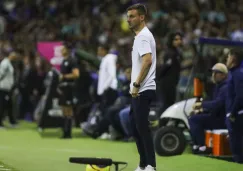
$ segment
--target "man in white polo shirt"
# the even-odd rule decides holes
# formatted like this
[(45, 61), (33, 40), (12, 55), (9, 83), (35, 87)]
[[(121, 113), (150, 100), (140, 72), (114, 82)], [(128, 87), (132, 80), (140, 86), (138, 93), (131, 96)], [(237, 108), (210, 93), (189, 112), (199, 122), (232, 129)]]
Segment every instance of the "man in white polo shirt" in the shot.
[(98, 50), (97, 52), (98, 56), (102, 58), (101, 61), (99, 71), (99, 75), (98, 84), (97, 93), (101, 98), (101, 103), (100, 108), (102, 112), (105, 112), (105, 108), (106, 109), (111, 105), (113, 104), (117, 97), (117, 90), (118, 86), (117, 75), (117, 70), (116, 66), (117, 60), (117, 55), (109, 53), (110, 48), (108, 45), (104, 44), (100, 45), (99, 44)]
[(147, 14), (147, 10), (145, 6), (141, 4), (137, 4), (130, 6), (127, 10), (127, 20), (130, 28), (135, 34), (134, 42), (132, 52), (132, 75), (130, 88), (130, 92), (132, 96), (131, 112), (130, 112), (132, 127), (133, 125), (133, 135), (135, 139), (137, 147), (140, 157), (140, 162), (139, 166), (135, 171), (154, 171), (156, 167), (155, 155), (152, 136), (150, 131), (148, 117), (151, 103), (155, 98), (156, 85), (155, 81), (156, 59), (156, 44), (154, 38), (152, 34), (146, 26), (145, 21)]
[(5, 110), (8, 110), (8, 113), (11, 125), (14, 126), (16, 123), (14, 116), (13, 118), (12, 107), (11, 92), (14, 85), (14, 69), (11, 63), (11, 62), (15, 60), (17, 55), (16, 54), (15, 52), (11, 52), (8, 57), (4, 58), (1, 62), (0, 67), (0, 128), (3, 128), (4, 126), (2, 122), (4, 115)]

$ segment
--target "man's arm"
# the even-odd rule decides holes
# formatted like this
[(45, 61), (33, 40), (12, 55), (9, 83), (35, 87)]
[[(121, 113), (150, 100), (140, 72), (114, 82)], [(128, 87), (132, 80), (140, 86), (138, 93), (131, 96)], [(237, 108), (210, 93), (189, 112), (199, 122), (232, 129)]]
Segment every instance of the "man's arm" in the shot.
[(78, 65), (76, 59), (74, 62), (74, 58), (73, 60), (70, 60), (70, 62), (72, 69), (72, 73), (62, 75), (62, 78), (70, 80), (73, 80), (78, 78), (80, 74), (79, 72)]
[(74, 68), (72, 71), (72, 73), (68, 74), (64, 74), (63, 77), (65, 79), (71, 79), (69, 80), (73, 79), (77, 79), (79, 76), (79, 69), (78, 68)]
[(149, 38), (145, 36), (140, 36), (138, 42), (138, 52), (142, 59), (142, 64), (140, 72), (136, 80), (136, 83), (140, 85), (146, 77), (148, 73), (152, 63), (152, 56), (151, 54), (152, 52)]
[(213, 115), (217, 115), (219, 111), (223, 108), (225, 108), (226, 93), (227, 89), (227, 85), (224, 85), (220, 90), (219, 94), (218, 95), (214, 100), (202, 102), (202, 107), (204, 110), (211, 111), (209, 112)]
[(152, 64), (152, 58), (151, 53), (149, 53), (145, 54), (142, 58), (142, 66), (139, 74), (136, 80), (136, 83), (140, 85), (146, 77), (149, 71)]

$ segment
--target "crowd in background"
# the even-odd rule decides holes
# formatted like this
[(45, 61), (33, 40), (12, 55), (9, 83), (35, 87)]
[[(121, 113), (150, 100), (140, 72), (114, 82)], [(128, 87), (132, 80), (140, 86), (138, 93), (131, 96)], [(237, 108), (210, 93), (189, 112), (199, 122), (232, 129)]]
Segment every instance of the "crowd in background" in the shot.
[[(133, 40), (133, 36), (127, 25), (126, 18), (126, 8), (133, 3), (142, 2), (147, 4), (149, 17), (147, 25), (154, 35), (157, 45), (157, 68), (163, 67), (164, 55), (167, 48), (168, 34), (175, 32), (181, 32), (183, 45), (180, 50), (182, 55), (181, 66), (186, 66), (192, 63), (197, 54), (197, 39), (201, 36), (243, 41), (242, 20), (241, 15), (243, 11), (243, 1), (231, 0), (214, 1), (208, 0), (155, 0), (151, 1), (147, 0), (81, 0), (36, 0), (38, 1), (24, 0), (19, 1), (11, 0), (2, 0), (0, 3), (0, 58), (2, 59), (8, 55), (11, 51), (17, 51), (19, 58), (18, 62), (14, 63), (16, 76), (16, 83), (13, 94), (19, 95), (16, 101), (18, 114), (17, 119), (23, 119), (34, 120), (33, 113), (41, 97), (45, 93), (44, 79), (51, 67), (47, 60), (36, 50), (36, 43), (40, 41), (53, 41), (62, 40), (71, 50), (82, 49), (92, 54), (96, 55), (99, 44), (107, 44), (118, 52), (121, 66), (120, 70), (123, 74), (126, 67), (131, 63), (130, 54)], [(86, 103), (88, 99), (92, 99), (87, 87), (92, 86), (88, 72), (95, 71), (86, 63), (79, 63), (85, 74), (80, 76), (86, 81), (85, 87), (82, 81), (78, 85), (83, 86), (81, 95), (86, 92), (84, 103)], [(209, 57), (207, 68), (209, 68), (217, 62), (221, 62), (225, 60), (225, 51), (208, 48), (204, 54), (205, 57)], [(189, 75), (190, 67), (181, 72), (179, 86), (181, 88), (185, 87)], [(89, 109), (84, 113), (89, 113)]]

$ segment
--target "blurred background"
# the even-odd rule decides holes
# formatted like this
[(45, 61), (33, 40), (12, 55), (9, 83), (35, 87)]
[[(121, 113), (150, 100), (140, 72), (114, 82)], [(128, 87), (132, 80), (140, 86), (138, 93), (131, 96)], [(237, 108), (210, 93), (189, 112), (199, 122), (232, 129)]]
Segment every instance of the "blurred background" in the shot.
[[(81, 78), (80, 85), (81, 96), (85, 91), (85, 96), (80, 97), (83, 105), (89, 102), (86, 108), (82, 110), (81, 119), (75, 121), (77, 127), (82, 122), (86, 121), (92, 109), (92, 103), (96, 103), (96, 89), (98, 76), (97, 73), (99, 67), (92, 62), (98, 59), (97, 54), (97, 49), (100, 44), (109, 44), (111, 51), (119, 56), (117, 71), (118, 80), (125, 78), (125, 70), (131, 63), (130, 55), (133, 39), (133, 35), (129, 29), (126, 19), (126, 8), (131, 5), (138, 2), (146, 4), (148, 8), (148, 19), (147, 26), (154, 35), (157, 45), (157, 65), (158, 71), (163, 65), (165, 52), (167, 48), (168, 34), (175, 32), (181, 32), (183, 45), (180, 50), (183, 57), (180, 64), (184, 69), (180, 71), (180, 78), (177, 87), (177, 96), (176, 101), (184, 99), (184, 95), (189, 79), (190, 72), (197, 56), (197, 52), (198, 46), (197, 41), (200, 36), (224, 39), (228, 39), (234, 41), (243, 41), (243, 26), (242, 21), (243, 5), (243, 1), (237, 0), (222, 0), (218, 1), (206, 0), (81, 0), (0, 0), (0, 58), (2, 59), (7, 56), (10, 52), (15, 51), (18, 55), (18, 61), (13, 63), (15, 70), (15, 86), (13, 91), (14, 107), (14, 115), (17, 120), (26, 120), (35, 122), (38, 120), (33, 116), (39, 105), (41, 98), (45, 95), (47, 86), (45, 82), (48, 73), (55, 65), (59, 65), (58, 61), (52, 60), (52, 58), (60, 56), (59, 45), (67, 45), (71, 50), (73, 58), (77, 58), (80, 61), (79, 66), (85, 70), (86, 75)], [(211, 47), (204, 49), (203, 55), (205, 68), (209, 68), (218, 62), (225, 62), (228, 50), (227, 48), (216, 48)], [(77, 55), (78, 51), (82, 55)]]
[[(0, 108), (9, 109), (0, 114), (0, 129), (9, 131), (1, 131), (0, 150), (0, 160), (6, 164), (13, 165), (23, 170), (70, 170), (71, 166), (67, 164), (67, 160), (70, 155), (78, 155), (112, 157), (129, 162), (128, 170), (132, 170), (137, 163), (135, 154), (137, 154), (136, 149), (126, 143), (119, 145), (120, 152), (116, 152), (117, 144), (109, 142), (93, 141), (89, 139), (84, 139), (84, 136), (95, 138), (130, 142), (134, 141), (131, 134), (129, 119), (129, 88), (131, 69), (131, 51), (134, 38), (134, 34), (130, 31), (126, 17), (126, 8), (135, 3), (144, 3), (148, 9), (147, 26), (155, 37), (157, 49), (157, 72), (156, 76), (157, 90), (157, 99), (153, 103), (149, 118), (158, 128), (157, 120), (167, 107), (177, 102), (193, 97), (193, 74), (198, 67), (203, 75), (205, 99), (212, 99), (213, 84), (210, 79), (210, 75), (207, 71), (218, 62), (225, 63), (230, 47), (220, 46), (205, 46), (201, 50), (198, 41), (199, 37), (207, 37), (242, 42), (243, 38), (243, 0), (237, 0), (0, 0), (0, 61), (6, 59), (12, 52), (16, 52), (18, 59), (12, 62), (14, 69), (14, 85), (7, 100), (12, 102), (7, 106), (0, 102)], [(69, 48), (71, 58), (77, 62), (77, 66), (80, 72), (80, 77), (75, 81), (73, 101), (73, 108), (74, 114), (73, 121), (74, 139), (69, 143), (59, 140), (60, 131), (58, 132), (54, 129), (48, 132), (42, 130), (52, 128), (61, 128), (63, 124), (63, 115), (58, 102), (59, 98), (57, 92), (60, 65), (63, 59), (61, 51), (63, 45)], [(116, 73), (118, 82), (117, 99), (106, 108), (105, 112), (99, 109), (99, 105), (102, 101), (97, 93), (97, 88), (101, 58), (98, 53), (99, 45), (110, 45), (109, 53), (117, 56)], [(228, 163), (218, 163), (214, 160), (205, 159), (183, 155), (183, 158), (172, 158), (168, 159), (163, 157), (157, 159), (159, 167), (168, 170), (186, 170), (190, 169), (223, 170), (229, 168), (241, 170), (239, 166)], [(170, 72), (162, 72), (168, 63), (168, 43), (176, 38), (169, 36), (176, 32), (180, 33), (182, 41), (178, 49), (181, 56), (179, 63), (173, 66)], [(167, 105), (162, 96), (166, 93), (167, 97), (175, 96)], [(53, 137), (58, 139), (54, 141), (45, 140)], [(80, 170), (78, 166), (73, 166), (72, 170)], [(40, 136), (38, 136), (36, 129), (40, 132)], [(190, 160), (190, 165), (184, 164)]]

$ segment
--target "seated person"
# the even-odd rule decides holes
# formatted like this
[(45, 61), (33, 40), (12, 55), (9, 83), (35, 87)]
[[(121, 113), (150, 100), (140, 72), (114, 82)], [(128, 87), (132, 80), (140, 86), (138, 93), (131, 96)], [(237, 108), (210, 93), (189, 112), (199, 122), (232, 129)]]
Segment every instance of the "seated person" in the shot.
[(83, 127), (83, 131), (90, 136), (94, 138), (97, 138), (103, 134), (103, 133), (108, 132), (109, 127), (110, 125), (117, 131), (121, 134), (124, 134), (124, 132), (121, 125), (119, 115), (119, 111), (126, 107), (129, 103), (130, 104), (130, 96), (129, 92), (130, 86), (129, 88), (130, 82), (131, 72), (131, 68), (127, 68), (125, 72), (126, 78), (126, 80), (122, 83), (121, 90), (121, 95), (116, 99), (112, 105), (105, 110), (104, 109), (104, 113), (102, 113), (102, 119), (98, 122), (96, 126), (91, 128), (92, 127)]
[(132, 141), (133, 137), (132, 139), (132, 130), (130, 120), (130, 115), (129, 117), (130, 111), (130, 106), (127, 107), (123, 109), (119, 112), (119, 116), (122, 128), (125, 134), (125, 136), (124, 141)]
[(227, 68), (224, 64), (218, 63), (213, 66), (212, 71), (212, 79), (215, 85), (214, 95), (213, 96), (213, 100), (208, 101), (198, 102), (194, 105), (194, 109), (197, 109), (201, 112), (194, 115), (192, 115), (189, 119), (190, 130), (193, 143), (193, 152), (199, 154), (205, 154), (210, 153), (211, 149), (207, 148), (205, 145), (205, 130), (208, 129), (222, 129), (226, 128), (225, 123), (225, 101), (227, 89), (226, 82), (228, 72)]

